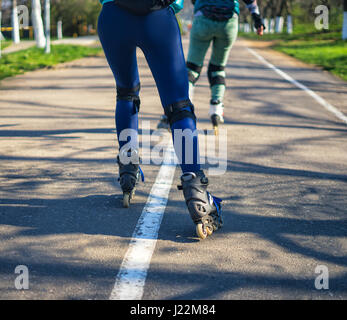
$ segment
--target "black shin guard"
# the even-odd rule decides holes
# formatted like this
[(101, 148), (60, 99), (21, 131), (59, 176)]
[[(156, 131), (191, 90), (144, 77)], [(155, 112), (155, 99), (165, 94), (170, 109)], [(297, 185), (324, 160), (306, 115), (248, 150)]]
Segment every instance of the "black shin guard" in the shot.
[(192, 120), (196, 121), (196, 117), (194, 111), (194, 107), (190, 100), (183, 100), (164, 107), (165, 114), (167, 117), (170, 124), (170, 126), (175, 122), (183, 119), (188, 117), (194, 119)]
[(117, 101), (122, 100), (133, 102), (134, 108), (133, 114), (134, 112), (134, 114), (139, 112), (140, 108), (140, 99), (138, 93), (140, 90), (140, 84), (136, 85), (138, 86), (128, 89), (130, 88), (124, 88), (117, 86)]
[(225, 78), (224, 76), (216, 75), (214, 77), (213, 73), (219, 71), (224, 71), (225, 67), (221, 66), (218, 66), (210, 63), (208, 67), (208, 78), (210, 85), (210, 87), (213, 87), (215, 85), (226, 85)]
[[(202, 70), (202, 66), (199, 66), (191, 62), (187, 62), (186, 67), (187, 65), (188, 73), (188, 78), (190, 83), (195, 84), (198, 80), (200, 76), (200, 74)], [(196, 76), (193, 72), (197, 73), (198, 75)]]

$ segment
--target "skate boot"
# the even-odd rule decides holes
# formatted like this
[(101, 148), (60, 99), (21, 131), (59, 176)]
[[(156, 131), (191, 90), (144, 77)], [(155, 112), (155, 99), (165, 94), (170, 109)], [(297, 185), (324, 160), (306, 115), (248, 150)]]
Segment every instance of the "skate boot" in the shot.
[[(117, 162), (119, 166), (119, 176), (118, 180), (120, 183), (123, 193), (123, 207), (128, 208), (132, 199), (134, 198), (136, 187), (141, 178), (144, 182), (144, 176), (142, 171), (139, 165), (140, 159), (137, 152), (131, 152), (130, 150), (125, 158), (119, 155), (117, 157)], [(127, 161), (123, 160), (121, 159), (127, 159)]]
[(216, 135), (218, 135), (218, 126), (220, 123), (224, 123), (224, 107), (221, 101), (212, 99), (210, 102), (210, 109), (209, 113), (215, 134)]
[(166, 115), (162, 115), (159, 122), (157, 126), (157, 129), (166, 129), (170, 131), (170, 125), (168, 119)]
[(189, 82), (189, 98), (192, 102), (193, 101), (194, 95), (195, 87), (193, 83)]
[(178, 186), (178, 190), (183, 190), (184, 197), (191, 217), (196, 226), (196, 232), (199, 238), (204, 239), (218, 229), (222, 227), (223, 223), (221, 212), (221, 204), (222, 200), (216, 197), (214, 197), (207, 191), (208, 183), (208, 178), (204, 175), (203, 170), (195, 173), (192, 172), (184, 173), (181, 177), (182, 186)]

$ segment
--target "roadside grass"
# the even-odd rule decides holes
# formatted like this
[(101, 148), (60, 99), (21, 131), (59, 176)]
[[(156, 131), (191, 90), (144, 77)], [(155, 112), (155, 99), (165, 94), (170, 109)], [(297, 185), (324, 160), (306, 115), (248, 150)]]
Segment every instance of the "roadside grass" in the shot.
[(12, 44), (12, 41), (10, 40), (2, 40), (1, 43), (1, 50), (2, 50), (8, 47)]
[(346, 81), (347, 81), (347, 41), (339, 40), (307, 40), (305, 41), (287, 41), (276, 44), (271, 48), (279, 51), (299, 59), (307, 63), (313, 64), (321, 67), (325, 70), (329, 71)]
[(318, 30), (311, 24), (296, 24), (292, 34), (288, 34), (284, 31), (283, 33), (276, 33), (270, 34), (266, 33), (260, 38), (255, 32), (251, 33), (244, 33), (240, 32), (240, 36), (249, 39), (255, 40), (270, 41), (277, 40), (281, 41), (302, 40), (340, 40), (342, 37), (341, 29), (342, 31), (342, 25), (338, 24), (329, 26), (329, 30), (321, 30), (323, 31)]
[(347, 81), (347, 41), (341, 40), (341, 27), (339, 25), (333, 26), (332, 25), (328, 31), (318, 31), (310, 25), (297, 25), (293, 34), (290, 35), (285, 33), (277, 34), (266, 34), (262, 37), (257, 36), (255, 33), (240, 33), (241, 36), (247, 39), (265, 41), (272, 41), (271, 48), (289, 55), (307, 63), (321, 67), (325, 70), (329, 71), (346, 81)]
[(0, 80), (9, 77), (42, 68), (50, 67), (60, 63), (67, 62), (86, 57), (101, 55), (102, 49), (98, 47), (90, 47), (75, 45), (52, 45), (50, 54), (45, 54), (43, 49), (41, 49), (34, 47), (24, 50), (4, 55), (0, 60)]

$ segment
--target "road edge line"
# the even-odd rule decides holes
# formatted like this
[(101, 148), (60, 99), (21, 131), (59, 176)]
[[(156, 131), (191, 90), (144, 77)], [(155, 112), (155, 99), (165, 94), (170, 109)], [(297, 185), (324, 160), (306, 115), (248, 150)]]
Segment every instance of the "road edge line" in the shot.
[(328, 111), (332, 113), (338, 118), (347, 124), (347, 117), (340, 111), (335, 107), (329, 103), (313, 91), (281, 70), (270, 63), (253, 49), (247, 47), (247, 50), (259, 60), (268, 67), (274, 71), (286, 80), (304, 91), (313, 98), (320, 104)]
[(174, 160), (174, 150), (170, 139), (166, 149), (163, 163), (160, 169), (155, 182), (153, 185), (145, 206), (135, 228), (127, 251), (125, 255), (116, 279), (114, 287), (110, 295), (109, 300), (138, 300), (142, 299), (147, 273), (156, 244), (161, 223), (166, 207), (174, 176), (176, 167)]

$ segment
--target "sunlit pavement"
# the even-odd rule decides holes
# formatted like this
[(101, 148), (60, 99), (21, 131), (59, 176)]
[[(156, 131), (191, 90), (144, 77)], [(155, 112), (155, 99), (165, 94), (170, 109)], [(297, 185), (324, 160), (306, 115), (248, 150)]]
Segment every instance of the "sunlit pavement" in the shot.
[[(346, 216), (347, 199), (347, 126), (302, 90), (294, 86), (256, 59), (246, 48), (255, 44), (239, 40), (233, 50), (226, 70), (228, 89), (225, 100), (225, 125), (221, 128), (227, 130), (227, 170), (223, 175), (210, 177), (212, 193), (223, 199), (224, 227), (204, 241), (198, 241), (181, 193), (177, 188), (180, 172), (177, 168), (144, 288), (143, 299), (347, 299), (347, 225)], [(115, 159), (117, 154), (114, 127), (115, 84), (104, 56), (76, 61), (53, 70), (36, 71), (2, 81), (0, 89), (0, 299), (108, 299), (137, 222), (159, 170), (160, 165), (143, 165), (146, 182), (139, 185), (134, 202), (129, 209), (123, 209)], [(342, 112), (347, 113), (347, 88), (345, 83), (326, 73), (269, 50), (253, 47), (265, 59), (307, 86)], [(150, 120), (154, 130), (162, 110), (155, 85), (144, 59), (140, 54), (139, 62), (142, 88), (140, 126), (143, 120)], [(209, 89), (205, 67), (196, 89), (194, 101), (199, 128), (212, 130), (208, 115), (209, 103)], [(27, 266), (29, 273), (29, 290), (17, 290), (15, 286), (15, 268), (19, 265)], [(328, 279), (320, 278), (325, 267), (329, 272)], [(328, 280), (328, 290), (317, 286)], [(185, 49), (189, 39), (184, 39)]]

